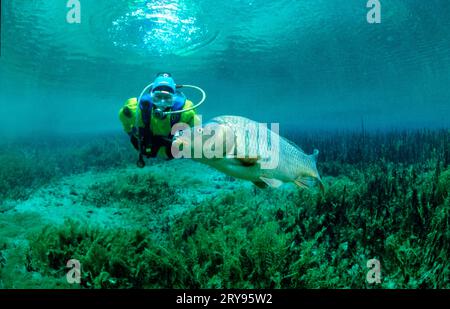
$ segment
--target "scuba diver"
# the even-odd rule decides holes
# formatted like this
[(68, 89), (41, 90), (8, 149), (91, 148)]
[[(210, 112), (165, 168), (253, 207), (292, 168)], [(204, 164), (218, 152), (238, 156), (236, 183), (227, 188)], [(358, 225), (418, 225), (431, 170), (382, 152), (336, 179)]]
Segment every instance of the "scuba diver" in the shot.
[[(195, 109), (201, 105), (206, 99), (206, 94), (201, 88), (189, 85), (177, 85), (172, 77), (170, 73), (159, 73), (152, 84), (148, 85), (142, 92), (139, 98), (131, 98), (126, 101), (124, 106), (119, 110), (119, 118), (123, 126), (124, 131), (129, 135), (131, 143), (139, 153), (139, 158), (136, 165), (141, 168), (145, 167), (144, 157), (149, 158), (161, 157), (169, 159), (173, 159), (171, 149), (173, 137), (171, 132), (173, 126), (179, 123), (187, 124), (191, 127), (198, 125), (201, 119), (196, 115)], [(202, 100), (195, 105), (178, 89), (182, 88), (190, 88), (198, 90), (203, 96)]]

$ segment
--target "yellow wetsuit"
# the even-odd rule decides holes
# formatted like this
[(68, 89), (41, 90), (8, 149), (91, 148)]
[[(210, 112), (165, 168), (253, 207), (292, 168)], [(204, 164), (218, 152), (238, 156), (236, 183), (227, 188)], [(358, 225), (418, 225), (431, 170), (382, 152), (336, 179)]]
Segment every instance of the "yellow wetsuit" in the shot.
[[(139, 146), (136, 144), (139, 139), (139, 130), (145, 129), (145, 123), (143, 119), (142, 113), (139, 107), (137, 98), (129, 98), (119, 112), (119, 118), (122, 124), (124, 130), (130, 137), (135, 148), (139, 150)], [(172, 124), (172, 120), (170, 115), (162, 119), (157, 118), (152, 110), (150, 129), (152, 136), (167, 138), (171, 136)], [(191, 110), (180, 114), (179, 119), (176, 123), (184, 123), (192, 127), (200, 124), (200, 120), (195, 111)], [(168, 156), (166, 147), (162, 147), (157, 150), (157, 156), (167, 158)], [(190, 100), (186, 100), (182, 109), (185, 110), (190, 108), (194, 105)], [(151, 145), (147, 145), (143, 152), (149, 154), (152, 152)]]

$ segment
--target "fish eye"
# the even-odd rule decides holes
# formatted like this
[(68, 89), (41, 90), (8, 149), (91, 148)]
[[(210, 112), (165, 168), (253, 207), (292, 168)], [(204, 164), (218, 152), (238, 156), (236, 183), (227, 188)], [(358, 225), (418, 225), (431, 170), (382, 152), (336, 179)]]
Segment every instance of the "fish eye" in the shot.
[(183, 136), (184, 135), (184, 131), (183, 130), (179, 130), (175, 132), (174, 137), (174, 138), (178, 138)]
[(198, 133), (202, 133), (203, 132), (203, 128), (198, 128), (197, 131)]

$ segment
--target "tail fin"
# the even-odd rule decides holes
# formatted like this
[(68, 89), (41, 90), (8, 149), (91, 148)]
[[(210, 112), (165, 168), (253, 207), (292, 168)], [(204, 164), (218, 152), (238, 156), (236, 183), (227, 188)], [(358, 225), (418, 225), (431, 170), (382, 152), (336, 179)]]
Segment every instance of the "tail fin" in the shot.
[(318, 160), (319, 153), (320, 153), (318, 149), (315, 149), (312, 155), (312, 156), (314, 160), (314, 162), (317, 162)]
[(317, 163), (319, 154), (320, 153), (318, 149), (315, 149), (311, 157), (313, 160), (314, 164), (314, 168), (316, 176), (301, 176), (297, 178), (294, 182), (296, 185), (302, 188), (309, 188), (307, 189), (317, 186), (319, 186), (321, 193), (324, 194), (325, 190), (323, 183), (315, 165)]
[(326, 194), (325, 193), (325, 188), (323, 183), (321, 179), (319, 178), (317, 181), (318, 184), (322, 195)]
[[(324, 192), (325, 194), (325, 188), (321, 178), (317, 170), (317, 166), (316, 169), (317, 173), (317, 177), (316, 181), (319, 186), (319, 187), (323, 196)], [(316, 164), (317, 164), (318, 158), (318, 157), (320, 153), (318, 149), (315, 149), (313, 153), (313, 157)]]
[(319, 188), (322, 194), (324, 194), (325, 190), (323, 183), (320, 177), (317, 178), (312, 176), (299, 176), (294, 182), (296, 185), (302, 188), (306, 188), (308, 189), (312, 188), (316, 186), (319, 186)]

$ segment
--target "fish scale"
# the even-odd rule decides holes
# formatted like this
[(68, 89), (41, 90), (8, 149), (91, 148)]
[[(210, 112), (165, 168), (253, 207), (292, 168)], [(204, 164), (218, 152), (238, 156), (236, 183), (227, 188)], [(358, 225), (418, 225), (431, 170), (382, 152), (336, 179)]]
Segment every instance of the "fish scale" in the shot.
[[(299, 147), (271, 130), (266, 125), (263, 132), (259, 131), (260, 123), (240, 116), (221, 116), (215, 118), (203, 126), (213, 126), (212, 131), (219, 133), (224, 133), (228, 141), (233, 143), (233, 151), (227, 151), (227, 156), (217, 159), (193, 158), (203, 163), (209, 165), (226, 174), (234, 177), (251, 181), (260, 187), (278, 187), (285, 183), (292, 182), (301, 187), (311, 188), (318, 185), (323, 192), (323, 185), (316, 167), (316, 162), (318, 153), (317, 149), (312, 155), (308, 155)], [(278, 163), (272, 168), (263, 168), (274, 160)], [(192, 136), (198, 131), (197, 127), (192, 129), (191, 135), (186, 136)], [(193, 145), (192, 141), (184, 141), (182, 144)], [(276, 145), (277, 139), (279, 143), (278, 152)], [(178, 140), (182, 140), (187, 137), (179, 137)], [(207, 135), (204, 139), (211, 138)]]

